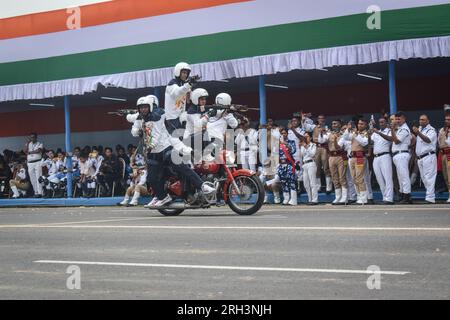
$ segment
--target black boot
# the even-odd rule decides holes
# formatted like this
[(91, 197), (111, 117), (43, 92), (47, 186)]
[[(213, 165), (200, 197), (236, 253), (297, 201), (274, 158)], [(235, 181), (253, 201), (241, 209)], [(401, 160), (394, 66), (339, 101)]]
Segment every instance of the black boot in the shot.
[(403, 198), (401, 202), (399, 203), (402, 204), (412, 204), (411, 195), (412, 194), (403, 194)]

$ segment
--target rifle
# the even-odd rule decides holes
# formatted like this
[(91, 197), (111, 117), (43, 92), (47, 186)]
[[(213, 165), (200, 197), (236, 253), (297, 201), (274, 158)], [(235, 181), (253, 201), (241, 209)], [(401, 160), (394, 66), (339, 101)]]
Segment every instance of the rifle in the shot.
[(227, 106), (214, 104), (212, 105), (206, 105), (205, 108), (207, 110), (213, 109), (220, 110), (226, 110), (229, 112), (247, 112), (251, 110), (255, 110), (259, 111), (261, 109), (257, 108), (251, 108), (245, 105), (231, 104), (233, 105)]
[(118, 109), (120, 110), (108, 112), (107, 114), (109, 115), (126, 116), (130, 114), (134, 114), (138, 113), (138, 110), (134, 109)]

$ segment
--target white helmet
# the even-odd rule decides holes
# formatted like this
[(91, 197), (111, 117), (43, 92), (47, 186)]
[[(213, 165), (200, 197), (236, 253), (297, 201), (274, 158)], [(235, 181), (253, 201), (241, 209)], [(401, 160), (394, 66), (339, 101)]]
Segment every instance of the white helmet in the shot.
[(202, 88), (198, 88), (193, 91), (190, 96), (191, 98), (191, 100), (194, 105), (198, 105), (199, 103), (199, 99), (202, 97), (207, 97), (209, 96), (208, 92), (204, 89)]
[(180, 77), (181, 71), (184, 70), (189, 70), (190, 73), (191, 69), (191, 68), (189, 64), (184, 62), (181, 62), (177, 64), (174, 69), (174, 76), (176, 77)]
[(232, 99), (230, 95), (226, 93), (221, 93), (216, 96), (216, 98), (215, 103), (219, 105), (230, 106), (232, 101)]
[(145, 96), (138, 99), (137, 104), (138, 109), (140, 105), (149, 105), (150, 107), (150, 112), (152, 112), (154, 108), (159, 106), (159, 101), (157, 97), (153, 95), (147, 95), (149, 96)]

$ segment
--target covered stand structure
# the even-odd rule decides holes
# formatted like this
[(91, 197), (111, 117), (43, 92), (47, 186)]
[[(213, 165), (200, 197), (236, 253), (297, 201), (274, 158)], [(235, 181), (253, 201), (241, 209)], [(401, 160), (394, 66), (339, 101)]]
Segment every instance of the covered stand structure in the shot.
[[(165, 86), (172, 77), (172, 68), (178, 61), (187, 61), (192, 65), (194, 74), (199, 74), (203, 81), (208, 81), (259, 76), (260, 104), (260, 124), (266, 124), (266, 104), (264, 76), (295, 70), (309, 70), (340, 66), (385, 62), (389, 72), (390, 102), (391, 112), (396, 111), (395, 61), (412, 58), (450, 57), (450, 5), (448, 1), (430, 0), (397, 1), (379, 0), (374, 8), (371, 1), (285, 0), (152, 0), (117, 0), (95, 3), (74, 8), (42, 12), (0, 19), (0, 101), (31, 100), (65, 96), (66, 150), (71, 153), (70, 128), (70, 102), (68, 97), (96, 91), (99, 86), (133, 89)], [(155, 92), (160, 95), (159, 87)]]

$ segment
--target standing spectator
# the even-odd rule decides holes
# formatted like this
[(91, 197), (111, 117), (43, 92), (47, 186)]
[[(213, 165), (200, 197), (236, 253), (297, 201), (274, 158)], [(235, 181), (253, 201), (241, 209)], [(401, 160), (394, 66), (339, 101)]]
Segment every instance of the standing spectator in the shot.
[(371, 137), (373, 144), (374, 156), (373, 167), (375, 175), (377, 181), (383, 196), (383, 204), (393, 205), (394, 201), (394, 191), (393, 174), (391, 150), (392, 143), (389, 139), (391, 136), (391, 131), (385, 118), (380, 118), (378, 121), (380, 129), (374, 128)]
[(296, 153), (296, 144), (294, 140), (288, 140), (288, 133), (286, 129), (281, 129), (280, 152), (280, 163), (278, 167), (278, 176), (279, 176), (283, 191), (283, 205), (297, 205), (297, 183), (295, 167), (295, 161), (292, 155)]
[(445, 117), (445, 125), (439, 132), (439, 148), (442, 155), (442, 170), (444, 178), (446, 182), (449, 193), (449, 197), (446, 203), (450, 203), (450, 113), (447, 113)]
[(237, 148), (239, 157), (239, 161), (244, 169), (249, 169), (256, 172), (257, 159), (258, 149), (258, 132), (254, 129), (250, 127), (250, 122), (246, 117), (241, 124), (241, 128), (236, 132), (237, 134), (235, 141)]
[(42, 197), (43, 193), (42, 186), (38, 181), (42, 174), (42, 165), (41, 163), (44, 147), (42, 143), (37, 141), (37, 133), (31, 133), (29, 139), (25, 145), (23, 150), (27, 157), (27, 162), (28, 172), (30, 179), (34, 192), (34, 197), (37, 198)]
[(352, 158), (350, 161), (350, 169), (353, 180), (355, 184), (358, 199), (357, 202), (359, 204), (367, 204), (368, 200), (368, 193), (365, 181), (365, 169), (368, 163), (365, 150), (368, 144), (367, 121), (363, 119), (359, 119), (356, 130), (352, 130), (352, 125), (353, 124), (349, 123), (343, 137), (346, 140), (351, 141)]
[(307, 192), (308, 196), (308, 205), (318, 205), (318, 188), (316, 176), (317, 172), (317, 166), (315, 160), (315, 156), (317, 148), (315, 144), (311, 142), (311, 137), (309, 133), (304, 134), (305, 139), (301, 141), (301, 149), (300, 153), (302, 157), (303, 169), (303, 176), (304, 186)]
[(419, 121), (420, 127), (413, 126), (413, 133), (417, 136), (415, 152), (417, 156), (417, 161), (420, 173), (420, 175), (426, 189), (426, 197), (425, 201), (428, 203), (435, 203), (435, 185), (437, 173), (437, 160), (436, 156), (437, 136), (436, 131), (429, 123), (429, 119), (427, 115), (421, 115)]
[(392, 124), (391, 130), (393, 161), (396, 168), (399, 183), (400, 203), (407, 204), (411, 203), (411, 184), (409, 170), (409, 164), (411, 157), (410, 151), (409, 150), (411, 142), (411, 135), (409, 127), (406, 122), (406, 115), (402, 112), (398, 112), (395, 116), (395, 120)]

